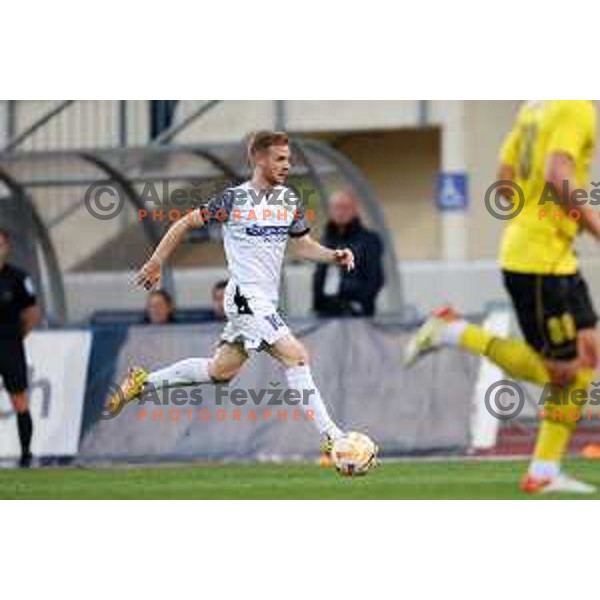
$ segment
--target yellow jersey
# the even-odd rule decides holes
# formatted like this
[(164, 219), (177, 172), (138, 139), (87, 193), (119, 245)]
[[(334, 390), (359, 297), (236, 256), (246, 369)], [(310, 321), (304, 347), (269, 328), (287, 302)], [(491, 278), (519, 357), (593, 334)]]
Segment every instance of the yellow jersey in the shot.
[[(503, 144), (500, 155), (501, 162), (513, 167), (515, 183), (519, 184), (524, 194), (524, 206), (520, 213), (507, 222), (501, 241), (500, 252), (500, 264), (502, 269), (522, 273), (563, 275), (574, 274), (577, 270), (577, 261), (573, 247), (574, 239), (580, 229), (577, 220), (568, 217), (561, 207), (550, 200), (540, 205), (540, 199), (544, 198), (545, 179), (544, 174), (546, 158), (553, 153), (564, 153), (570, 156), (574, 162), (577, 187), (587, 189), (590, 182), (589, 171), (594, 149), (596, 133), (596, 113), (593, 101), (538, 101), (525, 103), (520, 110), (513, 128)], [(541, 210), (545, 210), (548, 214), (542, 217)], [(564, 218), (559, 218), (562, 211)]]

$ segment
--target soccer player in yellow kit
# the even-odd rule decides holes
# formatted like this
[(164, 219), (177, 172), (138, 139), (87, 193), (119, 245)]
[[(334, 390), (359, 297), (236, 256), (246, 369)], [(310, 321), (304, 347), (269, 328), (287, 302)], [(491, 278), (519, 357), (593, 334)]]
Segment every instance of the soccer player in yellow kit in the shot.
[[(573, 246), (576, 235), (582, 229), (600, 241), (600, 218), (580, 192), (573, 194), (574, 190), (586, 190), (590, 181), (589, 170), (596, 138), (596, 113), (593, 101), (537, 101), (524, 104), (501, 150), (498, 179), (516, 183), (523, 190), (522, 207), (507, 224), (503, 233), (500, 250), (500, 263), (506, 288), (511, 298), (525, 341), (498, 337), (461, 318), (448, 306), (436, 311), (419, 330), (408, 346), (405, 363), (410, 364), (423, 354), (444, 346), (454, 346), (486, 357), (498, 365), (510, 376), (542, 385), (552, 383), (560, 388), (562, 402), (550, 404), (540, 425), (533, 456), (528, 470), (520, 485), (525, 493), (569, 492), (574, 493), (594, 493), (594, 487), (567, 476), (561, 472), (560, 465), (578, 418), (577, 406), (572, 403), (571, 391), (589, 388), (598, 360), (598, 347), (595, 328), (597, 319), (586, 284), (579, 272)], [(500, 193), (516, 201), (515, 189), (508, 184), (500, 187)]]

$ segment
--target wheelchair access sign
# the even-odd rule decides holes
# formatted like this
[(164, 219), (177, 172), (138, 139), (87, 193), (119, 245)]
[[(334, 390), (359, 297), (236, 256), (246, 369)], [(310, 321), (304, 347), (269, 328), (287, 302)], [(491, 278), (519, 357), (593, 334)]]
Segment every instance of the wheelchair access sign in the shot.
[(437, 177), (436, 194), (436, 202), (438, 210), (443, 211), (463, 211), (467, 209), (468, 203), (468, 189), (467, 174), (459, 172), (457, 173), (439, 173)]

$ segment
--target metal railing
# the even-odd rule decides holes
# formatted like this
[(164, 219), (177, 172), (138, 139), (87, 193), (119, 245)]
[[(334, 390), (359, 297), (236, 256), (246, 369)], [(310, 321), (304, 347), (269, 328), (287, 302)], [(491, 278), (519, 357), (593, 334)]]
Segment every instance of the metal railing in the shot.
[(121, 100), (109, 101), (66, 100), (62, 101), (6, 101), (4, 128), (7, 139), (0, 147), (0, 152), (46, 151), (91, 149), (168, 144), (192, 123), (200, 119), (222, 101), (216, 100), (181, 101), (169, 100), (143, 101)]
[(123, 105), (123, 101), (7, 101), (9, 105), (5, 112), (7, 121), (6, 128), (10, 137), (0, 150), (5, 153), (12, 152), (29, 152), (87, 148), (113, 147), (126, 144), (128, 137), (139, 137), (139, 126), (135, 127), (136, 121), (129, 118), (127, 107)]

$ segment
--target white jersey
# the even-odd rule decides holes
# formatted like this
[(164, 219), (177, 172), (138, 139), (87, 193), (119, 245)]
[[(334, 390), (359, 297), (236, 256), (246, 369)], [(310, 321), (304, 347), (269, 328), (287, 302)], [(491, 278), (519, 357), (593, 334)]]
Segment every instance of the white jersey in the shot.
[(267, 192), (256, 190), (249, 181), (237, 187), (228, 189), (225, 193), (211, 200), (207, 206), (211, 219), (222, 222), (225, 253), (231, 278), (236, 285), (246, 293), (264, 298), (277, 305), (281, 273), (288, 237), (301, 237), (309, 232), (304, 212), (301, 207), (298, 194), (284, 186), (276, 186)]

